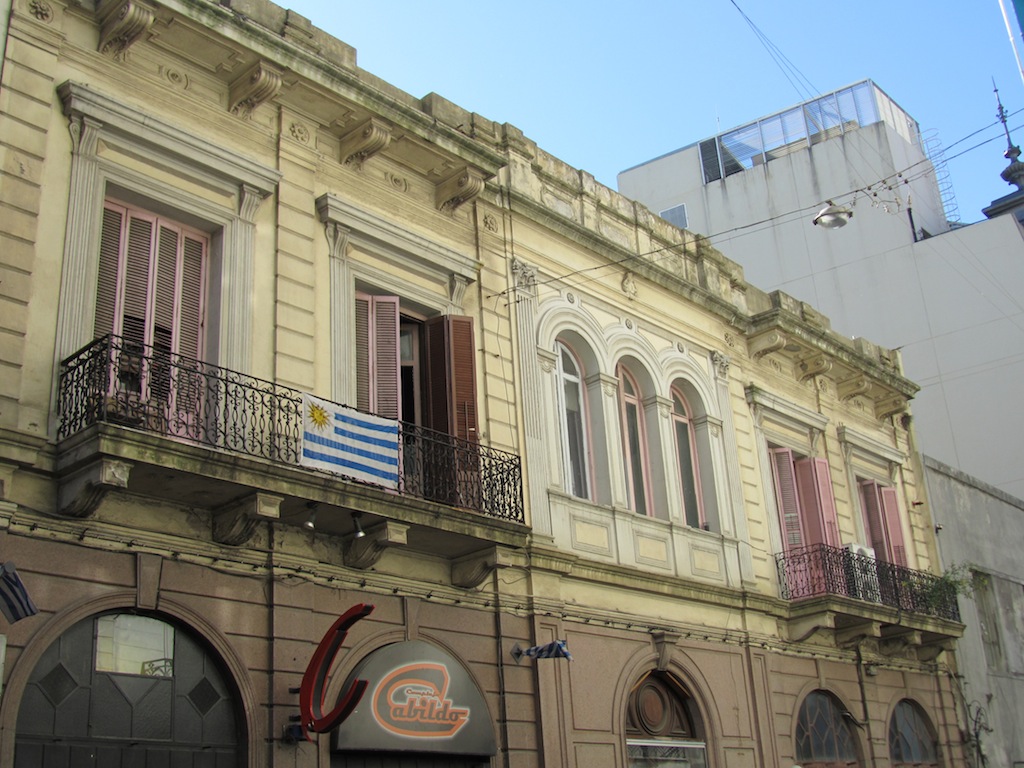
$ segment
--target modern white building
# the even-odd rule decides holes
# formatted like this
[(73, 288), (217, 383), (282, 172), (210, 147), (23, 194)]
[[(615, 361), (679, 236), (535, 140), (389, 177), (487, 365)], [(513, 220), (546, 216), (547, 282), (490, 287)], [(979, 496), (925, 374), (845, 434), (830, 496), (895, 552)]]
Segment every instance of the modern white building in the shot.
[[(1024, 244), (1012, 194), (985, 210), (990, 218), (971, 226), (950, 225), (951, 207), (925, 149), (917, 123), (869, 79), (642, 163), (619, 174), (619, 190), (674, 223), (702, 235), (742, 266), (747, 280), (770, 289), (780, 289), (828, 314), (833, 328), (846, 335), (867, 337), (901, 350), (907, 375), (923, 387), (912, 406), (921, 450), (1016, 497), (1024, 497), (1024, 411), (1013, 406), (1024, 368)], [(830, 200), (854, 213), (847, 226), (836, 232), (812, 224), (813, 217)]]

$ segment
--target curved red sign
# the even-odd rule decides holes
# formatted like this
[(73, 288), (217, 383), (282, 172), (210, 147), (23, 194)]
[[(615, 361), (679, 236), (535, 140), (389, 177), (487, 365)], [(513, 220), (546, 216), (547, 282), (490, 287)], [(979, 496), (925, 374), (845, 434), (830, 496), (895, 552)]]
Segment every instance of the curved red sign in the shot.
[(366, 680), (355, 680), (329, 713), (324, 714), (323, 709), (326, 681), (335, 658), (346, 636), (349, 628), (374, 610), (374, 605), (357, 604), (340, 617), (327, 631), (309, 662), (301, 683), (299, 704), (303, 737), (312, 742), (310, 732), (323, 733), (334, 729), (351, 714), (361, 699), (368, 685)]
[(431, 739), (451, 738), (469, 721), (470, 709), (456, 707), (448, 696), (449, 680), (448, 668), (441, 664), (424, 662), (415, 662), (396, 668), (384, 677), (375, 688), (371, 705), (374, 719), (385, 730), (401, 736)]

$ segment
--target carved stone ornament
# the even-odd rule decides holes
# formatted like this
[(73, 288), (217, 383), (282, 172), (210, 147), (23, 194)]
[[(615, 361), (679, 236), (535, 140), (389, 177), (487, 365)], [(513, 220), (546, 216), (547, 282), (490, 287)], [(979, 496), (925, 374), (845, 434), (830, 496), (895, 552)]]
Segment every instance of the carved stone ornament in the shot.
[(751, 354), (756, 361), (773, 352), (783, 349), (786, 343), (786, 338), (783, 334), (773, 331), (758, 336), (750, 341), (749, 346)]
[(377, 563), (388, 548), (407, 545), (407, 533), (409, 526), (393, 521), (387, 521), (379, 525), (367, 529), (363, 537), (349, 539), (344, 549), (344, 559), (347, 566), (362, 570), (368, 569)]
[(311, 137), (309, 129), (305, 125), (295, 122), (289, 126), (289, 132), (293, 139), (302, 144), (308, 144)]
[(536, 285), (537, 271), (536, 267), (525, 262), (519, 259), (514, 259), (511, 266), (512, 271), (515, 281), (516, 287), (532, 287)]
[(483, 218), (483, 225), (486, 230), (492, 233), (497, 233), (499, 230), (499, 226), (497, 218), (491, 214), (486, 214)]
[(360, 168), (365, 160), (389, 146), (392, 134), (391, 127), (375, 117), (371, 117), (356, 127), (342, 138), (339, 145), (339, 161), (344, 165), (349, 165)]
[(831, 370), (833, 365), (832, 361), (824, 355), (819, 355), (808, 359), (800, 363), (800, 379), (803, 381), (827, 373)]
[(908, 399), (902, 395), (894, 395), (875, 400), (875, 414), (877, 419), (885, 419), (897, 414), (905, 412), (908, 408)]
[(636, 282), (631, 272), (627, 271), (623, 277), (621, 285), (621, 288), (624, 294), (631, 299), (636, 297), (638, 290)]
[(515, 564), (513, 554), (504, 550), (496, 547), (495, 548), (472, 554), (454, 561), (451, 567), (453, 585), (461, 588), (468, 589), (479, 587), (489, 575), (499, 568), (504, 568)]
[(213, 539), (219, 543), (230, 546), (241, 546), (249, 540), (255, 531), (258, 523), (262, 519), (276, 520), (280, 518), (280, 507), (283, 497), (258, 492), (216, 511), (213, 516)]
[(112, 459), (101, 459), (61, 481), (58, 496), (58, 510), (61, 515), (77, 518), (84, 518), (93, 514), (110, 491), (127, 488), (132, 465), (126, 462)]
[(712, 362), (716, 372), (720, 378), (727, 378), (729, 373), (730, 363), (730, 358), (722, 353), (717, 351), (713, 351), (711, 356)]
[(155, 20), (155, 14), (153, 10), (135, 0), (113, 0), (102, 4), (100, 13), (101, 29), (98, 51), (105, 55), (109, 55), (118, 60), (124, 60), (128, 50), (148, 30)]
[(485, 175), (475, 168), (467, 167), (447, 180), (437, 185), (436, 190), (436, 207), (443, 212), (452, 213), (460, 206), (474, 199), (483, 191), (485, 184)]
[(396, 190), (405, 193), (409, 192), (409, 184), (408, 180), (400, 176), (398, 176), (390, 172), (385, 172), (384, 175), (385, 180)]
[(265, 61), (259, 61), (231, 84), (229, 99), (229, 111), (241, 117), (246, 118), (250, 117), (254, 109), (263, 103), (275, 97), (280, 90), (282, 82), (282, 76), (280, 70)]
[(858, 396), (867, 394), (871, 387), (871, 383), (867, 376), (862, 375), (858, 375), (839, 383), (838, 388), (838, 395), (840, 400), (847, 401)]
[(54, 13), (51, 5), (43, 0), (31, 0), (29, 7), (30, 11), (34, 17), (41, 21), (48, 23), (52, 20)]

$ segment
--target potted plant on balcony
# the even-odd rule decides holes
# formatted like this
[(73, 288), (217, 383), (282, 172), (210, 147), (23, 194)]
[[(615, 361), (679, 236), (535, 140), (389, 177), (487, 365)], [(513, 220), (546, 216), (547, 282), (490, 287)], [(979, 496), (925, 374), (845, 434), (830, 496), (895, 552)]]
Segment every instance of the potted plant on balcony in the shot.
[(969, 563), (953, 564), (928, 582), (923, 588), (921, 596), (924, 611), (931, 615), (939, 615), (946, 606), (955, 605), (958, 596), (973, 597), (974, 591), (974, 576)]

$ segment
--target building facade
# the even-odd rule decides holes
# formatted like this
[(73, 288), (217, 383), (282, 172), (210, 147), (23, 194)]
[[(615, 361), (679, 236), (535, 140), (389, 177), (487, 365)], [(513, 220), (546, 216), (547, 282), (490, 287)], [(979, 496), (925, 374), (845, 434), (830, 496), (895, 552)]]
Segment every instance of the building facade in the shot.
[(811, 305), (749, 285), (737, 263), (541, 150), (512, 125), (492, 123), (435, 95), (415, 99), (359, 69), (352, 48), (269, 1), (15, 1), (0, 92), (3, 369), (0, 415), (0, 550), (9, 598), (0, 707), (0, 763), (5, 765), (356, 766), (651, 766), (673, 761), (714, 767), (959, 765), (964, 755), (950, 648), (962, 630), (956, 604), (944, 590), (907, 407), (917, 387), (903, 375), (898, 352), (839, 336)]

